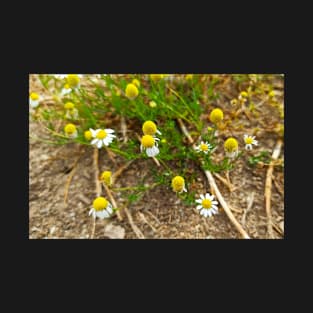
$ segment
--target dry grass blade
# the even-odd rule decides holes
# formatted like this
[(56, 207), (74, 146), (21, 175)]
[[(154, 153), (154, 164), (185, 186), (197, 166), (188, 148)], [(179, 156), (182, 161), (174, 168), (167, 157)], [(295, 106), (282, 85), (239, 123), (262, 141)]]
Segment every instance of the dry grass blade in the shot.
[[(114, 208), (117, 208), (117, 204), (111, 192), (111, 191), (105, 183), (103, 183), (103, 186)], [(119, 211), (116, 211), (116, 214), (119, 220), (120, 221), (124, 220), (123, 219)]]
[(121, 119), (121, 130), (123, 137), (123, 143), (127, 143), (128, 139), (127, 134), (127, 125), (125, 119), (125, 118), (122, 114)]
[(243, 216), (242, 214), (241, 224), (244, 226), (246, 222), (246, 217), (247, 213), (251, 210), (254, 200), (254, 194), (255, 194), (253, 191), (252, 193), (248, 195), (247, 200), (247, 207), (244, 211)]
[[(214, 192), (214, 193), (219, 201), (229, 219), (240, 233), (244, 239), (250, 239), (249, 235), (247, 233), (236, 219), (232, 213), (231, 210), (224, 199), (217, 186), (213, 176), (210, 171), (206, 170), (204, 170), (204, 172), (208, 180), (210, 185)], [(178, 119), (178, 122), (181, 127), (182, 131), (188, 139), (191, 144), (193, 143), (193, 139), (191, 137), (182, 120)]]
[(228, 180), (224, 178), (217, 173), (213, 173), (213, 175), (226, 185), (230, 191), (231, 192), (232, 192), (236, 189), (234, 185)]
[[(94, 148), (93, 158), (94, 172), (95, 183), (96, 197), (98, 197), (101, 195), (102, 187), (101, 189), (101, 184), (99, 180), (99, 166), (98, 162), (99, 156), (99, 150), (96, 148)], [(95, 231), (96, 219), (94, 216), (93, 221), (92, 229), (90, 237), (92, 240), (94, 237)]]
[(265, 185), (265, 195), (264, 193), (265, 201), (265, 206), (267, 218), (267, 229), (269, 237), (270, 238), (274, 238), (273, 229), (272, 217), (271, 208), (271, 198), (272, 180), (272, 176), (275, 162), (278, 158), (281, 150), (282, 144), (282, 140), (279, 139), (277, 142), (272, 154), (272, 161), (271, 161), (267, 171)]
[(155, 232), (157, 231), (154, 227), (146, 218), (143, 213), (139, 212), (139, 217), (140, 215), (141, 220), (149, 226), (150, 226), (153, 231)]
[(135, 224), (129, 211), (127, 207), (124, 207), (124, 210), (131, 226), (134, 232), (139, 239), (145, 239), (145, 237), (138, 227)]

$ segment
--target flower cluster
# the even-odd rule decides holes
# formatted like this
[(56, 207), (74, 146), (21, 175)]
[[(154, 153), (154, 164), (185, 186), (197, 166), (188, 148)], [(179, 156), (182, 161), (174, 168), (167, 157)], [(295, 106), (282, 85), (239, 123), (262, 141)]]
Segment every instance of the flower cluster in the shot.
[(140, 147), (141, 153), (144, 149), (146, 150), (146, 154), (150, 157), (155, 157), (159, 152), (158, 144), (159, 138), (155, 137), (156, 133), (160, 135), (161, 135), (161, 133), (157, 128), (156, 124), (151, 121), (147, 121), (143, 123), (142, 129), (144, 134), (141, 139), (141, 143)]

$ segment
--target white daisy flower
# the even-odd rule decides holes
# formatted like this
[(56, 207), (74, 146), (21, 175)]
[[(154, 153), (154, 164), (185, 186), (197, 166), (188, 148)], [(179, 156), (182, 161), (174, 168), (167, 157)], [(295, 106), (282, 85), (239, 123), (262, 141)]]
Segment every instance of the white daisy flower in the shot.
[(212, 146), (207, 142), (205, 142), (201, 141), (200, 145), (196, 147), (195, 148), (196, 151), (198, 152), (202, 152), (206, 154), (212, 149)]
[(41, 99), (40, 95), (34, 92), (32, 92), (29, 97), (29, 104), (32, 108), (36, 108), (38, 106)]
[(217, 206), (218, 202), (214, 200), (214, 195), (210, 195), (209, 193), (204, 194), (206, 195), (201, 194), (199, 199), (196, 200), (196, 204), (197, 202), (198, 204), (196, 208), (200, 211), (200, 215), (202, 215), (205, 217), (210, 217), (214, 214), (218, 214), (218, 210)]
[(68, 137), (73, 139), (77, 137), (78, 135), (78, 133), (75, 125), (70, 123), (68, 124), (64, 127), (64, 131), (65, 133)]
[(244, 141), (246, 145), (245, 144), (245, 149), (250, 150), (252, 150), (252, 145), (258, 145), (258, 141), (256, 139), (255, 141), (255, 136), (251, 136), (246, 134), (244, 136)]
[(187, 192), (187, 190), (185, 186), (185, 181), (183, 177), (181, 176), (175, 176), (172, 180), (172, 187), (174, 192), (182, 193), (183, 192)]
[(238, 142), (235, 138), (231, 137), (224, 142), (224, 147), (226, 154), (226, 156), (230, 158), (236, 158), (239, 152), (238, 147)]
[(112, 133), (114, 133), (114, 130), (112, 129), (100, 129), (94, 130), (90, 128), (90, 132), (91, 132), (93, 138), (94, 138), (91, 142), (91, 144), (96, 146), (99, 149), (103, 147), (104, 145), (107, 146), (111, 143), (116, 136)]
[(109, 201), (103, 197), (97, 197), (93, 202), (93, 206), (91, 210), (89, 212), (89, 216), (92, 215), (94, 219), (95, 218), (98, 217), (101, 219), (108, 218), (114, 213), (113, 208)]
[(142, 153), (143, 149), (146, 149), (146, 153), (149, 157), (153, 157), (159, 154), (158, 143), (156, 142), (160, 139), (149, 135), (143, 135), (141, 139), (141, 144), (140, 149)]
[(65, 118), (70, 119), (78, 119), (79, 116), (78, 111), (75, 107), (74, 103), (70, 102), (66, 102), (68, 103), (65, 103), (64, 107), (66, 111)]
[(142, 124), (142, 128), (144, 135), (149, 135), (154, 136), (156, 133), (160, 135), (162, 134), (157, 128), (156, 124), (152, 121), (145, 121), (143, 125)]
[(64, 96), (72, 92), (72, 90), (69, 85), (70, 84), (65, 84), (61, 91), (61, 96)]

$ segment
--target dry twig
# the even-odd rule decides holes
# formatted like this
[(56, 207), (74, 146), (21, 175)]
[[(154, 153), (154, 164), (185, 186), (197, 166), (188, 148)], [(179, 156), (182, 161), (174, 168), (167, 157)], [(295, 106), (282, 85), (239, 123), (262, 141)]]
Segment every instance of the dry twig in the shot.
[(143, 234), (137, 226), (135, 225), (131, 215), (127, 207), (125, 205), (124, 210), (131, 226), (134, 232), (139, 239), (145, 239), (144, 235)]
[(128, 141), (127, 132), (127, 125), (125, 119), (125, 118), (122, 114), (121, 119), (121, 129), (123, 137), (123, 143), (126, 143)]
[(272, 175), (274, 167), (275, 160), (277, 160), (281, 150), (282, 145), (282, 141), (280, 138), (277, 142), (272, 154), (272, 161), (271, 161), (267, 171), (266, 179), (265, 184), (265, 191), (264, 195), (265, 199), (265, 206), (267, 218), (267, 226), (268, 234), (270, 238), (274, 238), (273, 229), (272, 217), (271, 208), (271, 197), (272, 179)]
[[(99, 154), (99, 150), (96, 148), (94, 148), (93, 159), (95, 184), (96, 188), (96, 197), (99, 197), (101, 194), (101, 184), (99, 180), (99, 166), (98, 162)], [(93, 221), (92, 229), (90, 237), (92, 240), (94, 237), (95, 231), (96, 219), (94, 216)]]
[(244, 211), (243, 215), (242, 216), (241, 223), (244, 227), (245, 226), (246, 220), (246, 216), (248, 212), (249, 212), (252, 207), (254, 200), (254, 194), (255, 194), (253, 191), (252, 193), (248, 195), (247, 200), (247, 207)]
[[(117, 205), (115, 200), (111, 192), (111, 191), (105, 183), (103, 183), (103, 186), (114, 208), (117, 208)], [(119, 211), (116, 211), (116, 214), (119, 220), (120, 221), (124, 220), (123, 219)]]
[(129, 161), (119, 168), (112, 176), (112, 183), (116, 182), (116, 181), (118, 178), (126, 168), (130, 166), (129, 165), (135, 160), (131, 160)]

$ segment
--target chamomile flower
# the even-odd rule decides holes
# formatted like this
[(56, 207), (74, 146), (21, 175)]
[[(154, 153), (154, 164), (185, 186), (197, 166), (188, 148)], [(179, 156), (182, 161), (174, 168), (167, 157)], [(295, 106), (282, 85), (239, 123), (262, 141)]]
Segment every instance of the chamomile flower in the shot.
[(84, 133), (84, 136), (86, 140), (90, 141), (92, 138), (92, 134), (90, 130), (86, 130)]
[(185, 186), (185, 181), (183, 177), (181, 176), (175, 176), (172, 180), (172, 185), (171, 183), (174, 192), (182, 193), (183, 192), (187, 192), (187, 190)]
[(234, 100), (233, 98), (230, 102), (232, 106), (236, 106), (238, 102), (238, 100), (234, 98)]
[(65, 118), (70, 119), (78, 119), (78, 111), (75, 107), (74, 103), (70, 102), (66, 102), (68, 103), (65, 103), (64, 107), (66, 111)]
[(107, 146), (111, 143), (116, 136), (112, 133), (114, 133), (114, 130), (110, 129), (100, 129), (94, 130), (90, 128), (90, 132), (91, 132), (93, 138), (94, 138), (91, 142), (91, 144), (96, 146), (99, 149), (103, 147), (104, 145)]
[(61, 91), (61, 96), (64, 96), (70, 93), (71, 93), (72, 89), (71, 89), (69, 84), (67, 82), (63, 87)]
[(140, 87), (140, 83), (138, 79), (133, 79), (132, 81), (132, 85), (133, 84), (139, 88)]
[(93, 217), (94, 218), (99, 217), (100, 219), (109, 218), (113, 213), (113, 208), (109, 201), (103, 197), (98, 197), (93, 201), (93, 205), (91, 210), (89, 211), (89, 215), (92, 215)]
[(186, 80), (188, 81), (193, 79), (193, 74), (187, 74), (185, 77)]
[(157, 141), (160, 139), (150, 136), (152, 135), (143, 135), (141, 139), (141, 144), (140, 149), (142, 153), (143, 149), (146, 149), (146, 153), (149, 157), (153, 157), (157, 155), (159, 152)]
[(199, 152), (204, 152), (202, 153), (207, 154), (212, 148), (212, 146), (207, 142), (205, 142), (201, 141), (200, 145), (195, 148), (196, 151)]
[(210, 114), (210, 119), (212, 123), (216, 124), (222, 121), (224, 116), (223, 111), (221, 109), (217, 108), (213, 110), (212, 111)]
[(235, 138), (231, 137), (224, 142), (224, 147), (226, 154), (227, 157), (232, 158), (236, 157), (238, 154), (238, 142)]
[(200, 213), (200, 215), (202, 215), (205, 217), (210, 217), (214, 214), (217, 214), (218, 212), (218, 208), (217, 206), (218, 202), (214, 200), (214, 195), (210, 195), (209, 193), (204, 194), (206, 195), (201, 194), (199, 199), (196, 200), (196, 204), (197, 202), (198, 204), (196, 208)]
[(246, 134), (244, 135), (245, 149), (248, 150), (252, 150), (252, 145), (258, 145), (258, 141), (256, 139), (255, 141), (255, 136), (251, 136)]
[(155, 82), (157, 82), (165, 77), (165, 74), (150, 74), (150, 79)]
[(156, 134), (156, 133), (160, 135), (161, 135), (161, 133), (157, 128), (156, 124), (152, 121), (148, 121), (144, 122), (144, 123), (142, 127), (143, 133), (146, 135), (150, 135), (152, 136)]
[(245, 91), (241, 91), (238, 97), (238, 98), (241, 103), (245, 103), (246, 102), (248, 97), (248, 93)]
[(68, 123), (70, 124), (68, 124), (64, 127), (64, 131), (66, 135), (70, 138), (76, 138), (78, 135), (76, 127), (74, 124)]
[(138, 95), (139, 93), (138, 89), (136, 85), (132, 83), (131, 83), (126, 86), (125, 93), (128, 99), (129, 98), (131, 100), (135, 99)]
[(41, 97), (39, 96), (40, 95), (34, 92), (32, 92), (31, 94), (30, 92), (29, 100), (29, 104), (32, 108), (36, 108), (39, 104)]
[(53, 76), (57, 79), (61, 80), (65, 78), (67, 75), (68, 74), (53, 74)]
[(112, 172), (110, 171), (105, 171), (103, 172), (102, 172), (100, 180), (104, 182), (107, 186), (111, 186), (112, 184)]
[(72, 88), (79, 88), (80, 84), (80, 79), (82, 76), (83, 75), (72, 74), (68, 74), (66, 77), (66, 81), (68, 85)]

